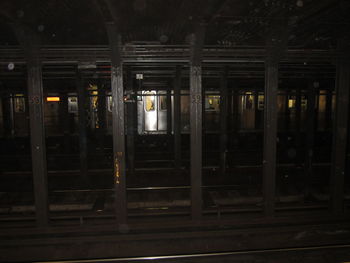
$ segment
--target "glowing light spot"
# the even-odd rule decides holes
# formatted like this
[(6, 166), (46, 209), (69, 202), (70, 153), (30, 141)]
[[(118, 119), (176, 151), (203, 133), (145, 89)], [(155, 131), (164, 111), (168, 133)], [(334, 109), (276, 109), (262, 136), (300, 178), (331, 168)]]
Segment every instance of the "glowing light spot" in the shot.
[(47, 97), (46, 101), (47, 99), (47, 102), (59, 102), (60, 101), (60, 97)]

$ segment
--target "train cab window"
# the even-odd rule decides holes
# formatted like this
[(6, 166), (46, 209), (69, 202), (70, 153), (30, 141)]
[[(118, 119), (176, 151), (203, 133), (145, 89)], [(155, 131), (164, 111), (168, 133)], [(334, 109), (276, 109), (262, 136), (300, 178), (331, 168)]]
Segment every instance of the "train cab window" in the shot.
[(20, 95), (16, 95), (16, 97), (14, 99), (14, 111), (17, 113), (21, 113), (25, 112), (25, 99), (21, 93)]
[(71, 113), (76, 113), (78, 110), (78, 106), (77, 97), (73, 96), (75, 97), (68, 97), (68, 112)]
[(218, 112), (220, 108), (220, 96), (214, 95), (207, 95), (205, 99), (205, 110), (208, 111), (214, 111)]
[(144, 94), (145, 98), (145, 111), (147, 112), (154, 111), (155, 109), (155, 92), (153, 91), (149, 92), (145, 92)]
[[(161, 95), (158, 97), (159, 105), (159, 110), (164, 111), (168, 110), (167, 109), (167, 99), (166, 95)], [(163, 92), (159, 91), (158, 94), (165, 94), (165, 92)]]

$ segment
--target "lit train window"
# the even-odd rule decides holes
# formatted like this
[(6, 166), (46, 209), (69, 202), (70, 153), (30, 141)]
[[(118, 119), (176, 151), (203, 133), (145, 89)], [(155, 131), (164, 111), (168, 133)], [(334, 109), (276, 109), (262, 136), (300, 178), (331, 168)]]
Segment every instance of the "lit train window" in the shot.
[(70, 113), (74, 113), (78, 111), (78, 106), (77, 97), (68, 97), (68, 112)]
[(252, 93), (253, 92), (246, 92), (245, 95), (245, 109), (254, 109), (254, 97)]
[(218, 112), (220, 108), (220, 96), (211, 95), (207, 95), (205, 99), (205, 110), (208, 111), (216, 111)]
[(290, 109), (294, 109), (296, 106), (296, 97), (294, 96), (289, 96), (288, 101), (288, 108)]
[(327, 93), (321, 91), (318, 99), (318, 112), (320, 113), (324, 113), (326, 111), (327, 97)]
[(145, 108), (146, 112), (153, 111), (155, 110), (155, 95), (154, 97), (155, 92), (153, 91), (151, 92), (146, 92), (144, 93), (145, 97)]
[(25, 98), (23, 97), (15, 97), (14, 100), (14, 109), (16, 113), (21, 113), (25, 112)]
[(258, 98), (258, 110), (264, 110), (264, 95), (260, 95), (259, 93)]

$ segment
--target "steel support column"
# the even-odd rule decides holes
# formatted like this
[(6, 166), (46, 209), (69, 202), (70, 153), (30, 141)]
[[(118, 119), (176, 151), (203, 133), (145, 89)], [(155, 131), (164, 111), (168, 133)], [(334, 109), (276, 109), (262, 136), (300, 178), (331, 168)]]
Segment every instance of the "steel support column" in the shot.
[(132, 75), (131, 68), (128, 68), (127, 77), (127, 85), (126, 90), (127, 88), (130, 100), (129, 100), (126, 105), (127, 115), (128, 116), (127, 121), (127, 141), (126, 145), (127, 149), (127, 157), (128, 171), (128, 175), (132, 176), (135, 172), (135, 135), (137, 128), (136, 129), (137, 122), (134, 120), (137, 119), (137, 105), (135, 108), (135, 104), (137, 104), (137, 97), (134, 93), (134, 79)]
[(35, 205), (36, 217), (37, 225), (41, 227), (48, 225), (49, 221), (48, 193), (47, 174), (46, 149), (45, 140), (44, 118), (43, 109), (43, 93), (42, 70), (41, 62), (39, 59), (39, 51), (37, 47), (28, 47), (29, 52), (27, 63), (28, 93), (30, 128), (31, 149), (32, 159), (32, 166), (34, 187)]
[(201, 218), (202, 214), (202, 113), (202, 68), (201, 64), (202, 60), (202, 50), (205, 32), (205, 27), (199, 24), (196, 33), (192, 35), (191, 44), (190, 73), (190, 133), (191, 147), (190, 151), (191, 169), (191, 215), (193, 220), (197, 220)]
[(274, 214), (275, 200), (276, 170), (276, 148), (277, 126), (277, 99), (278, 77), (278, 62), (275, 58), (269, 57), (265, 63), (265, 94), (264, 117), (264, 128), (263, 173), (263, 186), (264, 208), (264, 212), (266, 216), (271, 216)]
[(182, 169), (181, 168), (181, 116), (181, 66), (177, 66), (176, 69), (174, 84), (174, 152), (175, 168), (178, 170)]
[(69, 120), (68, 103), (68, 99), (67, 92), (62, 92), (60, 93), (59, 112), (60, 116), (59, 114), (60, 121), (61, 131), (63, 135), (63, 144), (61, 149), (63, 153), (69, 153), (70, 143), (70, 137), (69, 132), (70, 134), (69, 124)]
[(113, 23), (108, 23), (106, 26), (109, 39), (109, 43), (111, 51), (111, 84), (113, 107), (112, 106), (113, 128), (113, 145), (114, 167), (115, 204), (116, 206), (116, 216), (117, 222), (121, 228), (121, 230), (125, 229), (127, 218), (126, 193), (125, 155), (125, 142), (124, 111), (124, 100), (123, 77), (123, 71), (121, 55), (121, 37), (118, 31), (117, 26)]
[(309, 191), (311, 180), (313, 173), (313, 168), (314, 144), (315, 122), (315, 98), (316, 94), (314, 85), (312, 80), (305, 84), (307, 85), (307, 117), (306, 138), (305, 161), (305, 188), (304, 190), (306, 195), (309, 195)]
[(300, 166), (302, 162), (303, 159), (302, 154), (302, 146), (301, 127), (301, 104), (302, 94), (300, 86), (302, 85), (297, 85), (300, 87), (296, 89), (296, 103), (295, 105), (296, 109), (295, 124), (296, 122), (295, 133), (295, 139), (296, 155), (296, 159), (295, 161), (298, 166)]
[(106, 128), (106, 92), (105, 87), (100, 79), (98, 82), (98, 126), (99, 124), (98, 131), (98, 139), (100, 151), (103, 155), (104, 151), (105, 140)]
[(234, 88), (232, 91), (232, 121), (233, 119), (232, 129), (234, 136), (237, 137), (238, 133), (239, 128), (240, 130), (240, 125), (239, 120), (240, 122), (239, 115), (239, 92), (238, 87), (235, 83)]
[(220, 166), (221, 176), (225, 176), (226, 172), (226, 168), (227, 148), (227, 130), (228, 102), (228, 97), (227, 76), (228, 70), (225, 66), (223, 73), (221, 77), (220, 90)]
[(326, 126), (325, 126), (327, 131), (331, 130), (332, 124), (332, 100), (333, 94), (332, 89), (328, 89), (327, 91), (326, 98)]
[[(166, 97), (167, 113), (167, 131), (169, 146), (170, 144), (170, 140), (172, 132), (172, 114), (171, 95), (172, 97), (171, 89), (169, 88), (166, 93)], [(168, 87), (171, 87), (171, 85), (168, 85)]]
[(88, 184), (87, 169), (88, 164), (87, 157), (87, 133), (86, 128), (87, 124), (86, 111), (86, 100), (87, 94), (81, 72), (78, 68), (77, 70), (76, 83), (77, 87), (78, 99), (78, 110), (79, 132), (79, 146), (80, 168), (80, 175), (84, 184)]
[(276, 177), (277, 129), (277, 96), (278, 92), (279, 62), (281, 58), (286, 50), (287, 41), (287, 20), (285, 14), (277, 19), (274, 14), (271, 21), (268, 32), (267, 31), (266, 46), (267, 56), (265, 62), (265, 85), (264, 118), (264, 129), (263, 152), (263, 189), (264, 209), (264, 213), (266, 217), (274, 216), (275, 208)]
[(339, 55), (336, 68), (336, 101), (335, 118), (333, 132), (332, 157), (331, 176), (331, 209), (334, 214), (339, 214), (343, 213), (344, 203), (344, 186), (346, 162), (346, 157), (348, 133), (349, 102), (350, 76), (350, 66), (349, 43), (341, 41), (338, 44), (339, 51), (346, 54)]

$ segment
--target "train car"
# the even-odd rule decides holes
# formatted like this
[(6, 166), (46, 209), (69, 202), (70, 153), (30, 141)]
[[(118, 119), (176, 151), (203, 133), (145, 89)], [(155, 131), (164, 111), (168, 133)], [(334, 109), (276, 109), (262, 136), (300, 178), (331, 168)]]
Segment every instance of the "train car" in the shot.
[[(171, 132), (173, 132), (174, 123), (174, 111), (173, 94), (163, 90), (140, 90), (137, 95), (135, 101), (135, 109), (137, 113), (137, 131), (139, 135), (156, 134), (165, 134), (169, 131), (167, 126), (171, 124)], [(62, 97), (57, 93), (50, 93), (45, 96), (43, 105), (46, 136), (55, 136), (64, 132), (60, 124), (62, 120), (62, 114), (68, 118), (69, 133), (73, 134), (78, 131), (78, 98), (76, 93), (68, 93)], [(243, 132), (263, 129), (264, 95), (263, 91), (241, 89), (235, 98), (230, 92), (228, 115), (233, 116), (235, 107), (237, 110), (237, 129)], [(22, 94), (7, 94), (0, 100), (0, 132), (3, 136), (8, 135), (21, 137), (28, 136), (29, 122), (26, 97)], [(96, 90), (90, 91), (86, 103), (86, 128), (91, 131), (99, 128), (101, 116), (98, 111), (103, 107), (106, 134), (110, 135), (112, 131), (112, 100), (111, 93), (107, 92), (100, 98)], [(297, 90), (280, 90), (277, 97), (278, 125), (279, 131), (295, 130), (297, 119)], [(208, 133), (219, 133), (220, 121), (220, 95), (217, 90), (205, 91), (203, 102), (203, 117), (204, 131)], [(330, 119), (334, 110), (335, 100), (335, 95), (332, 90), (321, 89), (317, 92), (315, 105), (317, 130), (324, 131), (330, 128)], [(190, 132), (190, 101), (189, 90), (181, 90), (180, 96), (181, 118), (181, 132), (185, 134)], [(307, 92), (303, 90), (299, 93), (301, 102), (300, 117), (302, 131), (306, 125), (307, 103)], [(102, 98), (104, 102), (100, 105)], [(230, 117), (231, 122), (235, 120)], [(170, 114), (171, 120), (168, 120)]]

